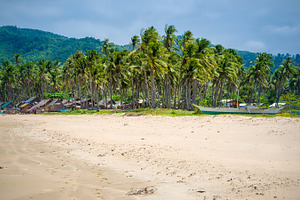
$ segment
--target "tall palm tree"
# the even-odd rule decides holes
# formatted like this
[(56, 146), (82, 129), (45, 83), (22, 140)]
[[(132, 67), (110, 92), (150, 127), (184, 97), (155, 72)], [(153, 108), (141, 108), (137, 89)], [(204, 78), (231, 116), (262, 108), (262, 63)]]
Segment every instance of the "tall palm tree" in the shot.
[(167, 67), (167, 65), (163, 60), (162, 58), (163, 54), (163, 45), (161, 41), (160, 42), (161, 39), (155, 28), (153, 26), (148, 29), (146, 29), (142, 37), (142, 42), (143, 54), (144, 58), (143, 59), (150, 67), (151, 90), (151, 107), (154, 108), (156, 107), (156, 91), (155, 76), (156, 72), (160, 71), (165, 67)]
[(13, 102), (13, 95), (12, 95), (14, 79), (15, 75), (14, 72), (15, 68), (14, 67), (11, 63), (10, 61), (6, 60), (7, 61), (3, 61), (2, 64), (1, 70), (2, 84), (3, 84), (5, 89), (7, 92), (7, 101)]
[(215, 81), (214, 96), (212, 106), (217, 106), (222, 98), (224, 81), (227, 81), (235, 84), (235, 80), (238, 76), (239, 71), (241, 68), (242, 63), (240, 61), (239, 57), (235, 51), (231, 49), (225, 51), (222, 55), (218, 57), (217, 64), (217, 76), (215, 77)]
[(261, 88), (264, 84), (265, 86), (266, 79), (268, 76), (271, 70), (271, 67), (274, 65), (272, 61), (271, 62), (272, 58), (269, 54), (265, 53), (260, 53), (252, 66), (249, 70), (249, 76), (250, 80), (254, 81), (253, 89), (250, 97), (249, 102), (250, 103), (252, 102), (252, 98), (256, 87), (258, 86), (258, 102), (257, 100), (258, 104), (260, 100)]
[(133, 48), (134, 51), (135, 49), (135, 48), (139, 43), (140, 41), (139, 36), (135, 35), (132, 37), (131, 38), (131, 44)]
[(174, 80), (174, 72), (173, 68), (174, 62), (176, 59), (176, 55), (178, 55), (177, 53), (173, 52), (173, 48), (176, 43), (177, 39), (178, 40), (174, 33), (177, 32), (177, 31), (174, 25), (169, 25), (171, 26), (166, 25), (165, 28), (165, 34), (166, 34), (163, 39), (164, 46), (167, 50), (168, 51), (167, 58), (167, 66), (165, 75), (164, 80), (164, 96), (165, 106), (166, 108), (170, 108), (171, 104), (171, 81)]
[(280, 97), (282, 93), (282, 91), (287, 79), (296, 72), (296, 66), (294, 65), (295, 63), (289, 56), (288, 58), (284, 60), (280, 66), (276, 71), (280, 75), (279, 78), (278, 92), (277, 95), (276, 104), (280, 103), (279, 102)]
[(40, 59), (42, 60), (39, 60), (37, 64), (38, 66), (38, 74), (40, 81), (40, 86), (41, 94), (42, 92), (41, 98), (44, 98), (44, 92), (46, 80), (46, 72), (47, 74), (46, 67), (46, 62), (48, 62), (44, 59)]
[(289, 81), (289, 87), (291, 90), (292, 93), (293, 91), (296, 95), (300, 95), (300, 63), (296, 68), (295, 72)]
[(169, 25), (171, 26), (165, 25), (165, 34), (166, 34), (163, 39), (164, 47), (169, 51), (167, 52), (171, 52), (174, 45), (176, 44), (177, 38), (174, 33), (178, 31), (177, 30), (174, 25)]
[(34, 83), (34, 68), (36, 63), (31, 61), (24, 64), (24, 72), (26, 76), (27, 94), (28, 95), (27, 98), (33, 97), (32, 96), (33, 92), (33, 88), (32, 87)]

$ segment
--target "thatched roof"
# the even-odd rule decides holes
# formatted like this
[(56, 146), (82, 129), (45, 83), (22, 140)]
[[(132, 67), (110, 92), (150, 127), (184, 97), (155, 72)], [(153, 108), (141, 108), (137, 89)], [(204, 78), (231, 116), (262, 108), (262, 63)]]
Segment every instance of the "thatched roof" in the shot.
[(53, 99), (48, 105), (49, 106), (51, 106), (57, 103), (62, 103), (58, 101), (61, 101), (58, 99)]
[(25, 103), (25, 101), (23, 101), (18, 103), (17, 102), (16, 107), (20, 107), (21, 105)]
[(32, 107), (31, 107), (29, 111), (38, 109), (40, 107), (44, 106), (51, 101), (49, 100), (51, 99), (45, 99), (41, 101), (37, 104)]
[(32, 97), (25, 101), (26, 103), (30, 103), (35, 101), (39, 101), (39, 98), (35, 97)]

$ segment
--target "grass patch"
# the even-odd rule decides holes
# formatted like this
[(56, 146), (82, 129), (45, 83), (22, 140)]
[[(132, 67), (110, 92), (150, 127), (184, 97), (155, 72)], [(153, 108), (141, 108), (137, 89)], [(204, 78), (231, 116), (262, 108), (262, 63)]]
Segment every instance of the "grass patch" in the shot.
[[(183, 110), (158, 108), (154, 109), (148, 108), (145, 108), (141, 109), (134, 109), (127, 112), (125, 112), (130, 114), (139, 113), (143, 113), (147, 115), (154, 115), (173, 116), (187, 116), (204, 115), (200, 113), (202, 112), (196, 111), (191, 111)], [(78, 109), (76, 110), (71, 110), (63, 112), (56, 112), (42, 113), (42, 115), (74, 115), (93, 114), (122, 114), (122, 112), (117, 112), (119, 113), (114, 112), (112, 112), (116, 110), (107, 109), (99, 110), (97, 113), (97, 110)]]
[(191, 111), (178, 109), (174, 109), (158, 108), (154, 109), (148, 108), (144, 108), (142, 109), (138, 109), (130, 110), (129, 114), (130, 113), (143, 113), (147, 115), (154, 115), (171, 116), (189, 116), (204, 115), (196, 111)]
[[(174, 117), (179, 116), (210, 116), (203, 114), (198, 108), (194, 111), (183, 110), (179, 109), (174, 109), (158, 108), (154, 109), (148, 108), (143, 108), (139, 109), (133, 109), (126, 113), (130, 114), (141, 113), (148, 115), (153, 115), (170, 116)], [(77, 109), (78, 110), (73, 110), (62, 112), (55, 112), (43, 113), (40, 115), (81, 115), (88, 114), (86, 115), (99, 114), (118, 114), (120, 115), (124, 113), (122, 112), (117, 112), (119, 113), (114, 112), (112, 112), (116, 110), (109, 109), (105, 109), (99, 110), (97, 113), (97, 110)], [(240, 116), (257, 117), (268, 118), (279, 117), (283, 117), (300, 118), (300, 115), (287, 113), (280, 113), (276, 115), (268, 115), (262, 114), (258, 115), (244, 114), (233, 114), (236, 115)], [(229, 115), (227, 114), (221, 114), (224, 115)]]
[(74, 110), (71, 110), (63, 112), (54, 112), (42, 113), (42, 115), (74, 115), (91, 114), (114, 114), (114, 113), (110, 111), (112, 110), (99, 110), (99, 112), (96, 111), (98, 110), (93, 110), (82, 109), (78, 109)]

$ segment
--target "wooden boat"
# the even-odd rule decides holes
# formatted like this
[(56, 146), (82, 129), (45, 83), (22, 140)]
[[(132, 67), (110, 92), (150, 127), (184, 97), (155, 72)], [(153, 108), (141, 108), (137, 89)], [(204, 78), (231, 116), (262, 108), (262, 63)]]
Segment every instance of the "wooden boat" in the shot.
[(251, 106), (244, 107), (240, 108), (225, 108), (219, 107), (213, 108), (203, 107), (193, 104), (196, 107), (202, 111), (202, 113), (207, 114), (215, 114), (213, 115), (220, 114), (264, 114), (273, 115), (277, 114), (280, 109), (282, 109), (283, 108), (267, 109), (262, 109), (257, 107)]

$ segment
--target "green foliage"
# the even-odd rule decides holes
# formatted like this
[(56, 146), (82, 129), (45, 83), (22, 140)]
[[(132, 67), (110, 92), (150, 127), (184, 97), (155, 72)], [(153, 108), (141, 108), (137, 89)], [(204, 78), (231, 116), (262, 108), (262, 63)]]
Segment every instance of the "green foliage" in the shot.
[(121, 99), (121, 97), (118, 93), (117, 95), (113, 95), (112, 98), (114, 101), (120, 101)]
[(69, 95), (65, 93), (45, 93), (44, 96), (45, 98), (56, 99), (65, 99), (69, 97)]
[(300, 95), (290, 94), (286, 94), (282, 96), (281, 100), (283, 100), (280, 102), (288, 103), (292, 105), (300, 105)]
[[(40, 59), (44, 59), (53, 61), (56, 60), (63, 62), (72, 54), (74, 54), (77, 50), (85, 52), (86, 50), (90, 50), (94, 49), (100, 52), (103, 46), (103, 41), (90, 37), (80, 38), (82, 39), (69, 38), (51, 33), (38, 30), (30, 29), (19, 28), (12, 26), (4, 26), (0, 28), (0, 62), (5, 60), (9, 60), (13, 58), (15, 53), (20, 53), (26, 61), (36, 61)], [(112, 47), (118, 50), (122, 50), (129, 49), (129, 45), (121, 46), (112, 44)]]
[(266, 95), (267, 103), (271, 105), (272, 104), (275, 102), (276, 102), (276, 98), (277, 94), (276, 90), (269, 90)]

